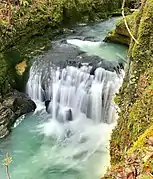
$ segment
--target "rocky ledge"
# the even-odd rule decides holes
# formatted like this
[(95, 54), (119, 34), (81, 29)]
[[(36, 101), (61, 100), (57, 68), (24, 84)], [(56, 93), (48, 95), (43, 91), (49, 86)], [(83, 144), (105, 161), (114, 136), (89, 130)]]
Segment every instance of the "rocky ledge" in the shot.
[[(130, 35), (125, 25), (124, 19), (122, 18), (121, 18), (117, 21), (116, 26), (116, 28), (110, 32), (108, 34), (104, 40), (106, 42), (111, 42), (118, 43), (129, 46), (130, 45), (130, 41), (131, 39)], [(125, 18), (129, 28), (132, 34), (134, 34), (134, 28), (133, 24), (135, 23), (137, 19), (136, 19), (139, 12), (139, 10), (135, 10), (131, 15), (127, 15)]]
[(13, 91), (13, 92), (8, 93), (2, 101), (1, 100), (0, 107), (0, 138), (2, 138), (6, 136), (10, 133), (11, 129), (11, 127), (15, 122), (17, 118), (24, 114), (34, 111), (36, 107), (36, 105), (28, 96), (23, 93), (17, 91)]

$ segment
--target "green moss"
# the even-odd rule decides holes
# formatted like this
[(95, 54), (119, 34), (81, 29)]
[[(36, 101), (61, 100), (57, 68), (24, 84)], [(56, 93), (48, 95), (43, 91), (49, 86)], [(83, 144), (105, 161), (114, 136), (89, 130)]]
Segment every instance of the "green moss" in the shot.
[[(139, 11), (135, 16), (135, 20), (133, 24), (132, 32), (135, 37), (139, 43), (138, 44), (131, 40), (129, 50), (129, 66), (126, 73), (124, 81), (119, 93), (115, 98), (115, 102), (119, 105), (120, 109), (118, 123), (112, 134), (111, 145), (111, 159), (112, 167), (105, 177), (115, 178), (120, 174), (120, 170), (116, 169), (119, 168), (129, 172), (130, 170), (131, 164), (127, 162), (132, 160), (132, 164), (139, 173), (138, 174), (138, 178), (149, 179), (153, 170), (153, 159), (152, 155), (153, 151), (152, 144), (149, 144), (148, 140), (149, 137), (153, 137), (153, 72), (153, 30), (152, 26), (153, 18), (153, 0), (147, 0), (142, 2), (143, 3)], [(117, 25), (122, 26), (121, 20)], [(118, 167), (114, 170), (114, 165)]]
[[(133, 145), (126, 153), (123, 158), (123, 160), (122, 162), (118, 162), (118, 164), (112, 166), (108, 173), (101, 179), (107, 179), (111, 178), (112, 179), (116, 179), (116, 176), (120, 176), (120, 178), (123, 178), (123, 176), (128, 176), (131, 172), (135, 172), (136, 178), (141, 178), (141, 179), (145, 178), (149, 179), (153, 170), (153, 164), (152, 157), (153, 149), (152, 145), (153, 135), (153, 125), (147, 129), (138, 139)], [(138, 171), (140, 172), (136, 172), (134, 171)]]
[[(123, 19), (124, 18), (121, 18), (117, 20), (116, 25), (116, 26), (115, 30), (114, 30), (109, 33), (108, 34), (106, 38), (105, 37), (105, 41), (108, 41), (122, 44), (127, 45), (131, 44), (130, 43), (130, 36), (128, 31), (125, 25), (125, 23)], [(133, 25), (135, 21), (137, 14), (138, 16), (139, 10), (135, 11), (132, 15), (127, 15), (126, 18), (127, 23), (131, 32), (133, 33), (134, 31), (134, 27)]]
[(141, 152), (142, 153), (146, 151), (147, 150), (146, 147), (147, 149), (146, 142), (147, 138), (151, 136), (152, 138), (153, 134), (153, 126), (149, 127), (151, 128), (146, 129), (146, 130), (138, 139), (134, 144), (129, 150), (127, 153), (129, 155), (133, 154), (135, 152), (139, 152), (140, 153)]
[(8, 75), (7, 75), (9, 71), (8, 65), (4, 59), (3, 55), (4, 54), (0, 53), (0, 70), (1, 68), (0, 73), (0, 101), (2, 96), (3, 98), (3, 95), (7, 93), (9, 89), (8, 80)]
[(130, 38), (126, 36), (121, 35), (115, 32), (115, 30), (114, 30), (110, 32), (107, 36), (104, 41), (108, 42), (112, 42), (121, 44), (125, 45), (129, 45), (130, 41)]
[(153, 69), (152, 57), (153, 41), (153, 30), (152, 26), (153, 18), (153, 0), (147, 0), (142, 7), (135, 17), (135, 23), (133, 23), (133, 33), (137, 39), (139, 43), (138, 45), (133, 41), (131, 41), (129, 51), (130, 64), (128, 69), (122, 86), (119, 93), (117, 102), (120, 108), (118, 124), (112, 134), (111, 147), (112, 165), (122, 160), (122, 156), (132, 145), (145, 130), (152, 124), (153, 108), (153, 97), (152, 93)]

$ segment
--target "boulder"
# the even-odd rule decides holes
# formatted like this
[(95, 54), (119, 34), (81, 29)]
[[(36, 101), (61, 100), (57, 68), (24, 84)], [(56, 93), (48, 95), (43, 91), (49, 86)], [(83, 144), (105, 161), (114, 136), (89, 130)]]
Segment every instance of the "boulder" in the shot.
[(0, 138), (2, 138), (9, 134), (9, 133), (11, 130), (12, 125), (15, 123), (16, 119), (22, 115), (33, 111), (36, 109), (36, 105), (28, 96), (23, 93), (17, 91), (13, 91), (13, 92), (8, 93), (4, 98), (0, 105)]
[(51, 101), (52, 100), (46, 100), (45, 102), (46, 112), (50, 113), (49, 109), (49, 105)]
[(66, 112), (66, 117), (67, 121), (72, 121), (73, 119), (72, 114), (72, 110), (70, 109), (69, 108)]
[[(131, 38), (131, 37), (128, 31), (123, 18), (121, 18), (117, 21), (116, 26), (116, 28), (110, 32), (108, 34), (104, 40), (106, 42), (112, 42), (121, 44), (129, 46)], [(134, 33), (134, 27), (133, 25), (135, 21), (136, 23), (137, 16), (139, 12), (139, 10), (136, 10), (133, 14), (129, 15), (126, 16), (126, 21), (130, 30), (133, 35)]]

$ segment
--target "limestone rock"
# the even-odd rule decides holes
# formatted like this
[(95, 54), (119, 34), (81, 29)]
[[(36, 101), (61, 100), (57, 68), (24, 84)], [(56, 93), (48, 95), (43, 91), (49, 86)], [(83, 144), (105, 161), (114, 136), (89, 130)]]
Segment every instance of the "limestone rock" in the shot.
[(9, 119), (13, 119), (14, 118), (14, 114), (12, 110), (9, 108), (2, 106), (0, 109), (0, 115), (1, 113), (0, 118), (0, 125), (4, 125), (9, 123)]
[(4, 99), (0, 105), (0, 138), (2, 138), (9, 134), (11, 127), (15, 122), (17, 118), (24, 114), (34, 111), (36, 107), (36, 105), (29, 97), (22, 93), (17, 91), (14, 91), (7, 94)]

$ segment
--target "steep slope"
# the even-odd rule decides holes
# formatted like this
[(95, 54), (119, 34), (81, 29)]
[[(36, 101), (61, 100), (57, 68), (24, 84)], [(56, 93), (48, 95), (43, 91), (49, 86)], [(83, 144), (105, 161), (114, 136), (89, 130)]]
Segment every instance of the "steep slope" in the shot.
[[(153, 18), (153, 0), (146, 0), (142, 3), (141, 7), (135, 17), (135, 21), (133, 25), (133, 32), (136, 38), (139, 43), (138, 44), (131, 40), (129, 50), (129, 66), (121, 89), (115, 100), (120, 108), (118, 123), (112, 134), (111, 145), (111, 159), (112, 167), (111, 172), (106, 175), (106, 178), (118, 178), (120, 175), (123, 178), (127, 178), (133, 175), (133, 178), (147, 178), (151, 177), (152, 168), (152, 164), (151, 160), (153, 151), (152, 145), (153, 129), (152, 131), (153, 119), (153, 30), (152, 26)], [(135, 168), (132, 168), (133, 165), (128, 162), (132, 160)]]

